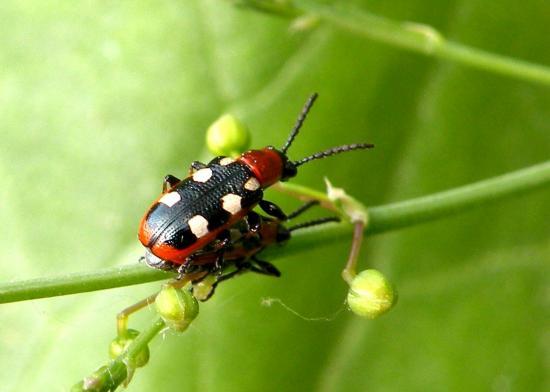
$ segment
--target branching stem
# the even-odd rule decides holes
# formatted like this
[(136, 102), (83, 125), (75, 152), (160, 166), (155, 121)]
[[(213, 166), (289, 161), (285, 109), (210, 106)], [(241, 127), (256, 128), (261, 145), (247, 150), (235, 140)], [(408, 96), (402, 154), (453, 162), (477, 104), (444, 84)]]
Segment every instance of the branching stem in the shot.
[[(285, 16), (305, 15), (318, 18), (341, 28), (376, 41), (381, 42), (404, 49), (455, 62), (468, 66), (511, 77), (546, 85), (550, 85), (550, 67), (492, 53), (448, 40), (438, 31), (431, 26), (410, 22), (400, 22), (374, 14), (345, 2), (338, 1), (333, 4), (328, 4), (313, 0), (293, 0), (280, 3), (278, 9), (266, 9), (262, 11), (275, 13)], [(243, 4), (258, 9), (257, 0), (240, 0)], [(262, 1), (263, 5), (272, 1)], [(286, 8), (285, 12), (281, 12), (281, 8)]]
[[(550, 161), (532, 166), (531, 167), (450, 190), (401, 202), (368, 208), (369, 222), (365, 234), (375, 234), (406, 227), (464, 212), (477, 206), (548, 186), (550, 182)], [(113, 267), (86, 273), (79, 273), (0, 284), (0, 303), (12, 302), (92, 291), (144, 283), (171, 278), (172, 274), (151, 269), (138, 263), (119, 267)], [(265, 250), (270, 258), (304, 252), (313, 246), (319, 247), (326, 246), (335, 240), (348, 238), (353, 229), (351, 224), (329, 224), (296, 233), (287, 246)], [(306, 199), (318, 199), (322, 201), (329, 201), (324, 193), (298, 185), (284, 184), (287, 190), (301, 195)]]

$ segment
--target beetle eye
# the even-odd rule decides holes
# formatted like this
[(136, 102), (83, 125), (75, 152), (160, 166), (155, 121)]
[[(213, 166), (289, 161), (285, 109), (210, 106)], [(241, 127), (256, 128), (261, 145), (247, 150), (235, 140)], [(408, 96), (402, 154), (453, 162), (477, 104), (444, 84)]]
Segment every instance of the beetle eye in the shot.
[(281, 181), (284, 181), (297, 175), (297, 168), (295, 164), (289, 160), (286, 160), (284, 166)]
[(278, 243), (283, 242), (284, 242), (290, 239), (290, 232), (282, 226), (279, 226), (278, 232), (277, 232), (276, 236), (276, 240)]

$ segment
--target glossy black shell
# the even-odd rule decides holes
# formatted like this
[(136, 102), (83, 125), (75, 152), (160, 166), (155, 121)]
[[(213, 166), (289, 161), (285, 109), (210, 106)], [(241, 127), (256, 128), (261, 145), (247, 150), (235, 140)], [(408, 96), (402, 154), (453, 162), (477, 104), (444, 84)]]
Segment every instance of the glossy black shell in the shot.
[(236, 161), (227, 165), (218, 164), (221, 157), (212, 162), (207, 166), (212, 172), (212, 176), (205, 182), (194, 181), (192, 176), (184, 179), (168, 192), (177, 192), (182, 199), (170, 207), (162, 203), (157, 203), (151, 207), (146, 217), (146, 222), (151, 231), (152, 235), (147, 246), (151, 247), (155, 244), (165, 244), (176, 249), (185, 249), (196, 242), (197, 238), (190, 228), (188, 222), (192, 217), (199, 215), (205, 218), (208, 223), (207, 227), (209, 232), (219, 228), (228, 222), (232, 214), (222, 208), (222, 197), (228, 194), (234, 194), (242, 197), (241, 202), (241, 208), (247, 210), (252, 208), (262, 199), (263, 193), (261, 189), (250, 191), (245, 189), (244, 185), (252, 176), (250, 170), (240, 162)]

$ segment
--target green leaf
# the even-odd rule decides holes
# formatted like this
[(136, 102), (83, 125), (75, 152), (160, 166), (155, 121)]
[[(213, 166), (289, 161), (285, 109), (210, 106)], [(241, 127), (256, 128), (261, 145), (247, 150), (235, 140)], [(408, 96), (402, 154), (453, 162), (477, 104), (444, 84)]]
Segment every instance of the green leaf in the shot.
[[(322, 189), (324, 176), (367, 205), (387, 203), (443, 190), (548, 160), (550, 149), (550, 91), (545, 88), (388, 47), (324, 24), (311, 31), (289, 32), (289, 21), (232, 7), (227, 1), (211, 0), (110, 3), (72, 3), (5, 0), (0, 11), (3, 22), (0, 31), (0, 158), (1, 280), (8, 281), (130, 263), (142, 254), (135, 232), (141, 215), (160, 191), (164, 174), (185, 175), (190, 161), (209, 158), (204, 147), (204, 131), (213, 120), (228, 111), (240, 116), (252, 130), (253, 146), (282, 144), (308, 94), (316, 90), (321, 96), (290, 153), (294, 159), (341, 142), (375, 142), (375, 150), (305, 164), (295, 182)], [(371, 322), (342, 311), (347, 288), (340, 278), (350, 244), (342, 241), (277, 263), (284, 276), (275, 279), (249, 274), (221, 285), (185, 334), (152, 341), (150, 364), (137, 371), (129, 390), (359, 390), (548, 390), (548, 304), (547, 295), (550, 248), (548, 240), (549, 191), (542, 191), (424, 226), (366, 239), (359, 269), (375, 268), (388, 275), (399, 291), (400, 301), (389, 314)], [(2, 391), (65, 390), (107, 360), (109, 343), (115, 335), (115, 315), (121, 309), (161, 288), (158, 282), (142, 286), (0, 306), (0, 352)], [(549, 64), (547, 3), (502, 1), (494, 4), (473, 2), (363, 1), (362, 6), (379, 15), (433, 25), (453, 41), (541, 64)], [(130, 326), (141, 330), (156, 316), (146, 311), (130, 320)], [(268, 196), (288, 210), (299, 203), (271, 191)], [(276, 302), (269, 307), (261, 305), (264, 297), (277, 298), (301, 317)], [(312, 317), (325, 317), (328, 321), (307, 321)]]

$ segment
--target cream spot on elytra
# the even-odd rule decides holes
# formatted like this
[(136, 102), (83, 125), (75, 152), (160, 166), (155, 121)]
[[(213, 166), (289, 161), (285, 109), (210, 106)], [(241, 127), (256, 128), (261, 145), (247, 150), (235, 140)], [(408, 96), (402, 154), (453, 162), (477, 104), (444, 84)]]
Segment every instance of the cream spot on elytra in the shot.
[(197, 182), (205, 183), (206, 182), (212, 177), (212, 170), (209, 168), (204, 168), (195, 172), (192, 176), (193, 180)]
[(208, 222), (203, 216), (199, 215), (194, 216), (188, 220), (188, 224), (192, 233), (198, 238), (200, 238), (208, 234)]
[(252, 177), (248, 179), (248, 181), (244, 184), (244, 188), (247, 190), (251, 191), (255, 191), (260, 188), (260, 184), (258, 180), (254, 177)]
[(182, 199), (178, 192), (171, 192), (165, 194), (159, 199), (159, 203), (165, 204), (166, 206), (171, 207)]
[(226, 211), (232, 214), (235, 214), (241, 210), (241, 201), (242, 197), (235, 194), (228, 194), (221, 198), (222, 204), (222, 208)]
[(225, 166), (230, 164), (236, 161), (235, 160), (235, 159), (228, 157), (223, 157), (219, 162), (220, 165)]

